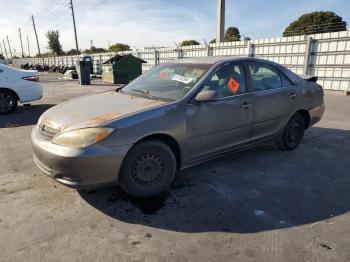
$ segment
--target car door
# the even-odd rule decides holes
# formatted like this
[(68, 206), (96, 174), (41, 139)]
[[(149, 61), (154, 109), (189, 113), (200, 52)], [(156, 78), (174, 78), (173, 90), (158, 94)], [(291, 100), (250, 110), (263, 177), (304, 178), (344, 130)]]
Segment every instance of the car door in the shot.
[(0, 86), (5, 86), (4, 81), (5, 83), (5, 75), (4, 70), (0, 68)]
[(186, 116), (188, 143), (189, 151), (191, 160), (213, 154), (222, 152), (240, 144), (250, 141), (252, 132), (253, 113), (252, 108), (253, 96), (248, 91), (246, 83), (246, 74), (242, 63), (235, 62), (224, 65), (205, 81), (201, 90), (214, 90), (218, 92), (218, 100), (209, 102), (198, 102), (194, 101), (188, 104), (186, 112)]
[(297, 99), (297, 93), (296, 86), (278, 69), (270, 64), (262, 62), (248, 62), (248, 72), (250, 81), (253, 91), (254, 106), (253, 113), (253, 139), (263, 139), (277, 134), (294, 111), (296, 107)]

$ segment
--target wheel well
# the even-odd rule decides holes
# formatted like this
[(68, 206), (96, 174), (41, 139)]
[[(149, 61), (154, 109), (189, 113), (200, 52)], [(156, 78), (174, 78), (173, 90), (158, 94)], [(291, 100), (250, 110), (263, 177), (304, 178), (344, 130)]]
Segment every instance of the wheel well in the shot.
[(3, 90), (9, 91), (9, 92), (13, 93), (16, 97), (19, 102), (20, 100), (18, 94), (14, 91), (10, 89), (2, 87), (0, 87), (0, 91)]
[(143, 138), (136, 143), (136, 144), (149, 140), (159, 140), (169, 146), (175, 155), (177, 163), (177, 168), (179, 169), (181, 166), (181, 151), (179, 146), (177, 142), (174, 138), (169, 135), (165, 134), (154, 134)]
[(298, 110), (296, 113), (299, 113), (303, 118), (305, 122), (305, 129), (308, 129), (309, 128), (310, 120), (310, 115), (308, 111), (303, 109)]

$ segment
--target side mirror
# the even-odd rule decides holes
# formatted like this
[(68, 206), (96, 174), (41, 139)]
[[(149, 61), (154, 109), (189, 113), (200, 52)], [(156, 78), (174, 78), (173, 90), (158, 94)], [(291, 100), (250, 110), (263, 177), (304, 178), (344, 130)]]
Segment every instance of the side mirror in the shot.
[(217, 101), (218, 99), (218, 93), (216, 91), (212, 90), (207, 90), (199, 92), (195, 99), (198, 102), (210, 102)]

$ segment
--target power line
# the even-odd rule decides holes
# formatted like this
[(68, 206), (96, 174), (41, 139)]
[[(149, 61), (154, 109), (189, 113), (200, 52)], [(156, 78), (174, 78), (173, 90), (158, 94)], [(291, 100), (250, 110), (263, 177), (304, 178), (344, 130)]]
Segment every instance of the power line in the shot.
[[(67, 20), (69, 14), (67, 9), (70, 8), (72, 12), (73, 23), (75, 40), (77, 52), (79, 52), (78, 46), (77, 33), (76, 25), (75, 20), (74, 8), (72, 0), (69, 0), (69, 3), (65, 2), (68, 0), (52, 0), (51, 2), (35, 13), (24, 22), (23, 25), (18, 28), (18, 32), (17, 30), (8, 35), (7, 38), (17, 38), (19, 33), (20, 43), (20, 47), (22, 51), (22, 56), (24, 56), (24, 50), (23, 45), (22, 34), (27, 34), (27, 42), (28, 54), (30, 55), (29, 36), (34, 32), (38, 48), (39, 56), (41, 56), (40, 46), (39, 42), (43, 41), (43, 36), (49, 29), (54, 30), (63, 25)], [(80, 1), (78, 0), (75, 2), (76, 6), (80, 6), (84, 1)], [(16, 41), (14, 46), (19, 46)], [(10, 44), (9, 39), (7, 44)], [(33, 20), (35, 15), (35, 21)], [(10, 50), (11, 53), (11, 48), (9, 46)]]
[(36, 19), (38, 23), (44, 26), (51, 24), (53, 22), (62, 15), (68, 11), (68, 6), (64, 5), (65, 6), (61, 6), (60, 8), (55, 10), (54, 13), (51, 14), (44, 19)]
[(36, 20), (38, 21), (48, 17), (55, 13), (55, 12), (58, 6), (59, 7), (64, 3), (60, 0), (56, 0), (47, 5), (47, 6), (36, 13), (33, 14), (36, 16)]
[(40, 31), (46, 31), (46, 29), (52, 29), (57, 26), (62, 24), (63, 21), (67, 21), (68, 15), (68, 14), (64, 16), (63, 13), (58, 13), (56, 18), (49, 22), (44, 23), (46, 24), (37, 23), (40, 28), (39, 32)]

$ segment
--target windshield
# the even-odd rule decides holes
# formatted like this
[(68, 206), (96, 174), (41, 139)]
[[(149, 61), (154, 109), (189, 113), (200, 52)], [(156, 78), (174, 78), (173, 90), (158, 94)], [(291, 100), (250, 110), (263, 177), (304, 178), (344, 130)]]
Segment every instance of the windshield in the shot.
[(141, 96), (153, 99), (157, 99), (169, 101), (174, 101), (181, 98), (191, 90), (191, 89), (201, 78), (208, 70), (212, 66), (208, 64), (200, 64), (175, 63), (171, 64), (163, 64), (153, 68), (130, 83), (120, 91), (131, 95)]

